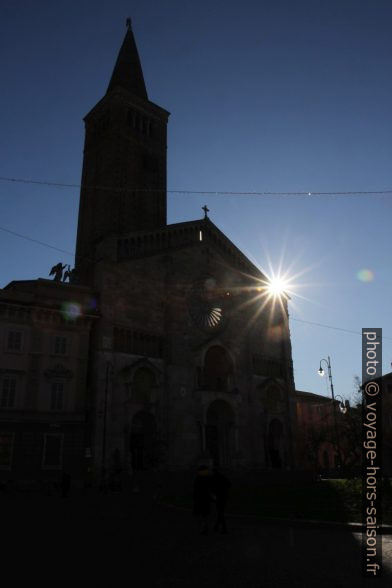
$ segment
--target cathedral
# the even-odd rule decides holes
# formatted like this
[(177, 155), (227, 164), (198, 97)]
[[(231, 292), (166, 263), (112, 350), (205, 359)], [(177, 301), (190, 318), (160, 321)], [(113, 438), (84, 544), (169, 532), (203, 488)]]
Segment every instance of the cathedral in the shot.
[(231, 470), (295, 468), (295, 393), (286, 295), (276, 298), (268, 294), (267, 279), (209, 218), (206, 205), (199, 220), (167, 224), (166, 175), (168, 111), (150, 101), (132, 29), (129, 23), (106, 93), (85, 117), (85, 141), (76, 249), (75, 268), (68, 282), (56, 280), (13, 281), (0, 291), (0, 335), (3, 340), (0, 368), (1, 401), (0, 414), (0, 468), (11, 479), (15, 470), (24, 478), (23, 453), (33, 454), (28, 442), (35, 444), (35, 472), (66, 470), (75, 478), (83, 478), (87, 468), (99, 478), (116, 468), (126, 471), (157, 469), (192, 469), (205, 462)]

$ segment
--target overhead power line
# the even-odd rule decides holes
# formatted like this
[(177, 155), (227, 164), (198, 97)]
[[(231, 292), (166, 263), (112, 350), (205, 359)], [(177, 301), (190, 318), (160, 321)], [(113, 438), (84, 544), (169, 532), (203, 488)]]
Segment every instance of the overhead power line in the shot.
[(76, 254), (57, 247), (42, 241), (33, 238), (28, 236), (11, 230), (0, 226), (0, 230), (7, 233), (11, 234), (25, 240), (36, 243), (54, 250), (73, 256)]
[(84, 188), (93, 190), (126, 192), (133, 193), (151, 193), (164, 192), (172, 194), (215, 196), (311, 196), (358, 196), (385, 195), (392, 194), (392, 189), (388, 190), (372, 190), (366, 191), (356, 190), (344, 191), (346, 190), (334, 191), (265, 191), (261, 190), (251, 191), (208, 190), (172, 189), (148, 188), (124, 188), (104, 186), (92, 186), (79, 184), (55, 182), (20, 178), (0, 177), (0, 181), (28, 184), (40, 185), (65, 188)]
[[(47, 243), (19, 233), (0, 226), (0, 230), (7, 233), (11, 234), (15, 236), (54, 250), (61, 252), (68, 255), (75, 256), (75, 253), (57, 247)], [(319, 327), (353, 334), (358, 335), (362, 335), (362, 333), (358, 331), (351, 330), (343, 328), (300, 319), (290, 316), (290, 320)], [(392, 337), (384, 336), (381, 338), (387, 340), (392, 340)], [(83, 258), (90, 262), (94, 263), (91, 259)]]
[[(309, 324), (313, 326), (317, 326), (330, 329), (344, 332), (362, 336), (362, 333), (358, 331), (351, 330), (339, 327), (332, 326), (320, 323), (308, 321), (300, 319), (293, 317), (290, 316), (290, 320), (303, 323), (305, 324)], [(382, 336), (382, 339), (388, 340), (392, 340), (392, 337), (384, 336)]]
[[(152, 189), (127, 189), (113, 187), (89, 186), (84, 185), (85, 188), (113, 191), (146, 192), (156, 192), (161, 191), (178, 194), (199, 195), (220, 195), (279, 196), (308, 196), (339, 195), (343, 196), (348, 195), (383, 195), (392, 194), (392, 190), (352, 191), (335, 191), (313, 192), (297, 192), (293, 191), (289, 192), (267, 191), (209, 191), (187, 190), (176, 190), (170, 189), (166, 190)], [(81, 188), (82, 184), (73, 184), (18, 178), (0, 177), (0, 181), (68, 188)], [(40, 245), (74, 257), (75, 253), (63, 249), (9, 229), (0, 226), (0, 230), (17, 237)], [(292, 321), (300, 322), (306, 324), (357, 335), (361, 335), (361, 332), (296, 318), (290, 317)], [(383, 336), (382, 338), (388, 340), (392, 340), (392, 337)], [(90, 258), (89, 261), (94, 263)]]

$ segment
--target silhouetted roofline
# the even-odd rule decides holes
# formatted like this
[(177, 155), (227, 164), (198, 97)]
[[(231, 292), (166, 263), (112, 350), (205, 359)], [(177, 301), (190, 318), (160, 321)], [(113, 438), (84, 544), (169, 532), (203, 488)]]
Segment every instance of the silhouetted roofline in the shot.
[(131, 26), (129, 25), (123, 42), (119, 52), (107, 90), (107, 94), (118, 87), (120, 87), (145, 100), (148, 100), (147, 92), (140, 60), (137, 48)]
[[(241, 270), (243, 274), (258, 280), (264, 283), (267, 279), (263, 272), (248, 259), (242, 252), (208, 217), (203, 219), (188, 221), (166, 225), (155, 229), (134, 231), (121, 235), (120, 239), (124, 240), (129, 239), (142, 239), (146, 236), (155, 236), (163, 233), (174, 234), (183, 230), (192, 230), (202, 231), (202, 237), (199, 241), (214, 247), (222, 256), (231, 257), (235, 263), (235, 267)], [(186, 242), (181, 241), (174, 247), (179, 248), (195, 244), (199, 242), (193, 236), (192, 241)], [(147, 249), (145, 252), (140, 251), (140, 255), (145, 253), (155, 255), (161, 253), (159, 247)], [(119, 236), (107, 235), (96, 242), (98, 243), (107, 239), (106, 238), (119, 240)]]
[(13, 280), (7, 284), (4, 288), (0, 289), (0, 293), (3, 290), (12, 291), (32, 291), (32, 288), (45, 284), (49, 287), (56, 288), (63, 288), (72, 289), (79, 290), (90, 291), (89, 287), (84, 285), (75, 283), (63, 282), (56, 281), (52, 279), (42, 278), (36, 278), (38, 279), (26, 280)]
[[(321, 400), (325, 402), (332, 402), (332, 398), (322, 395), (310, 392), (309, 392), (298, 390), (295, 391), (296, 396), (303, 399), (304, 400), (310, 400), (319, 401)], [(336, 399), (335, 402), (337, 402)]]

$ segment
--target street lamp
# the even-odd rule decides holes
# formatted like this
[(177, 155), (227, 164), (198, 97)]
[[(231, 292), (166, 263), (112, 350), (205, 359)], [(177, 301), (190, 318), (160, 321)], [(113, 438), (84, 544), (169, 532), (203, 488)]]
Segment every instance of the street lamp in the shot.
[(342, 414), (346, 414), (348, 409), (347, 402), (348, 404), (348, 401), (344, 401), (343, 397), (339, 395), (335, 395), (335, 397), (338, 401), (339, 399), (339, 409)]
[(328, 372), (328, 376), (330, 384), (332, 397), (333, 409), (334, 424), (335, 436), (336, 443), (338, 456), (338, 467), (342, 466), (341, 465), (341, 459), (340, 442), (337, 424), (336, 411), (336, 406), (334, 392), (332, 377), (331, 364), (330, 358), (328, 355), (328, 359), (324, 359), (324, 358), (320, 360), (320, 365), (318, 370), (319, 376), (323, 377), (325, 373), (321, 363), (325, 362)]

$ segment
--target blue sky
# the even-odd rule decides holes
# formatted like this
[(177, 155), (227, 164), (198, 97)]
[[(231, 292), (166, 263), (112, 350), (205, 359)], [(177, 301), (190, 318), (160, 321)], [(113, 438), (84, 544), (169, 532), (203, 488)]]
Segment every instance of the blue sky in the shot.
[[(76, 184), (80, 183), (84, 132), (82, 118), (105, 92), (125, 30), (125, 18), (131, 16), (150, 100), (170, 111), (168, 143), (168, 188), (201, 191), (343, 192), (392, 190), (391, 34), (392, 4), (386, 1), (336, 0), (204, 1), (82, 1), (3, 0), (0, 7), (0, 62), (2, 77), (0, 100), (0, 176)], [(168, 222), (178, 222), (202, 217), (201, 205), (209, 204), (211, 220), (260, 268), (267, 271), (281, 267), (295, 277), (290, 312), (296, 388), (327, 395), (326, 381), (316, 374), (320, 358), (331, 356), (335, 392), (349, 399), (354, 392), (353, 377), (361, 374), (361, 336), (338, 329), (360, 332), (362, 327), (383, 327), (384, 372), (389, 371), (392, 358), (391, 277), (391, 227), (392, 195), (350, 195), (327, 196), (219, 196), (169, 195)], [(79, 195), (78, 189), (0, 181), (0, 226), (74, 253)], [(72, 263), (72, 257), (0, 230), (0, 287), (15, 279), (45, 278), (56, 261)], [(357, 277), (360, 270), (371, 270), (361, 278)], [(329, 325), (332, 329), (309, 323)]]

